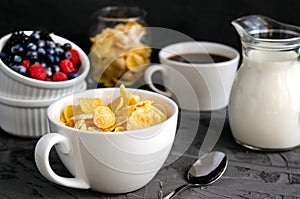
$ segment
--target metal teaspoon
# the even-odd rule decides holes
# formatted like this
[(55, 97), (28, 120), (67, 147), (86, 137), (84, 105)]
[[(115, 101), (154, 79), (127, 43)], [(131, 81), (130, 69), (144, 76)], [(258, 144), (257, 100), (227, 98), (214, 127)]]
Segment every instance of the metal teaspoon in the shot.
[(213, 183), (221, 177), (225, 171), (227, 167), (228, 161), (226, 155), (221, 152), (216, 151), (208, 153), (199, 159), (193, 164), (189, 170), (187, 175), (187, 179), (189, 183), (183, 185), (179, 187), (175, 190), (167, 195), (162, 199), (170, 199), (177, 195), (180, 192), (188, 188), (193, 187), (208, 185)]

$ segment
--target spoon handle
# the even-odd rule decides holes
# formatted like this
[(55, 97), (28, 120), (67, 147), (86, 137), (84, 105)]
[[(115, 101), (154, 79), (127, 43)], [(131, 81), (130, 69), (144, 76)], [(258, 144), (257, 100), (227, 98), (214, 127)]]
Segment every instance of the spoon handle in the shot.
[(187, 184), (182, 185), (173, 191), (171, 192), (162, 199), (170, 199), (177, 195), (178, 193), (188, 188), (193, 186), (193, 185), (189, 183)]

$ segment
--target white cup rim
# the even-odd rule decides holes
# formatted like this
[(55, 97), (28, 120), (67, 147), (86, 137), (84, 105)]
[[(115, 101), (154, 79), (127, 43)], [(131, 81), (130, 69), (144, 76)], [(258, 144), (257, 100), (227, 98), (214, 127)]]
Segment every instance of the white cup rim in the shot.
[[(47, 110), (47, 115), (49, 120), (57, 126), (70, 130), (78, 132), (76, 133), (85, 134), (87, 133), (90, 134), (94, 132), (76, 129), (64, 125), (57, 120), (54, 116), (53, 112), (57, 112), (58, 111), (56, 107), (68, 98), (72, 98), (73, 97), (77, 98), (84, 93), (90, 92), (94, 92), (96, 90), (101, 90), (110, 92), (114, 93), (117, 90), (119, 90), (119, 88), (99, 88), (95, 89), (91, 89), (74, 93), (60, 98), (51, 103)], [(167, 120), (164, 121), (158, 124), (145, 128), (134, 130), (118, 132), (119, 133), (111, 132), (99, 132), (99, 134), (111, 135), (115, 136), (124, 134), (125, 133), (127, 134), (133, 132), (147, 130), (154, 128), (158, 125), (163, 125), (170, 120), (178, 115), (178, 107), (176, 103), (171, 99), (163, 95), (153, 92), (145, 90), (140, 89), (126, 88), (127, 91), (131, 93), (135, 91), (137, 91), (140, 93), (146, 93), (146, 94), (154, 96), (161, 99), (166, 102), (171, 106), (172, 112), (168, 117)]]

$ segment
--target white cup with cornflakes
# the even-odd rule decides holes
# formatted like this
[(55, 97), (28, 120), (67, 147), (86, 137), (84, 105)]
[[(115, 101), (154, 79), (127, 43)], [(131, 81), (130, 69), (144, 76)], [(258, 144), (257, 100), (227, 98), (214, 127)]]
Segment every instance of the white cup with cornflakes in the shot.
[[(238, 66), (240, 56), (237, 50), (227, 45), (211, 42), (189, 41), (191, 42), (182, 42), (169, 45), (160, 50), (159, 55), (160, 64), (153, 65), (147, 68), (145, 72), (145, 81), (153, 91), (171, 97), (177, 101), (180, 108), (185, 110), (200, 111), (212, 111), (224, 108), (228, 105), (229, 97), (237, 68)], [(163, 78), (163, 85), (166, 89), (165, 91), (158, 87), (157, 87), (152, 77), (154, 73), (159, 71), (162, 72)]]
[[(61, 115), (67, 106), (71, 104), (75, 105), (79, 103), (78, 99), (83, 98), (92, 98), (99, 97), (105, 106), (119, 95), (119, 88), (103, 88), (89, 90), (64, 97), (58, 100), (49, 106), (47, 113), (49, 121), (51, 133), (43, 136), (38, 142), (35, 149), (35, 160), (38, 168), (42, 175), (52, 182), (68, 187), (93, 190), (106, 193), (124, 193), (136, 190), (144, 186), (155, 176), (166, 160), (173, 144), (176, 131), (178, 115), (178, 108), (175, 102), (164, 96), (153, 92), (136, 89), (128, 89), (128, 92), (137, 95), (142, 99), (153, 100), (153, 105), (157, 105), (166, 116), (166, 120), (150, 127), (120, 132), (94, 132), (72, 128), (67, 126), (61, 122)], [(52, 170), (49, 161), (49, 154), (54, 145), (60, 158), (65, 166), (74, 177), (68, 178), (60, 176)]]

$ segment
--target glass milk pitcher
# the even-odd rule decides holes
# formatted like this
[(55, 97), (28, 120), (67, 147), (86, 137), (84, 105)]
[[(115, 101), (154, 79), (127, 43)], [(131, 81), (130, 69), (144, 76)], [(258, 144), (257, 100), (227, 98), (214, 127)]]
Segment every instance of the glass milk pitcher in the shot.
[(300, 145), (300, 66), (298, 62), (300, 42), (300, 28), (278, 22), (265, 16), (251, 15), (234, 20), (232, 23), (240, 35), (243, 49), (243, 61), (235, 79), (231, 93), (230, 100), (228, 107), (228, 113), (229, 121), (233, 137), (240, 144), (251, 149), (262, 150), (288, 150)]

